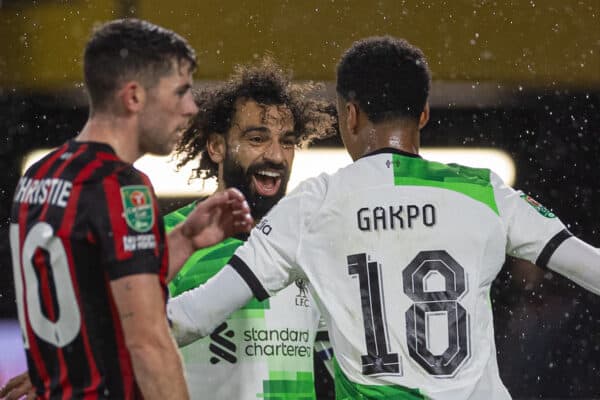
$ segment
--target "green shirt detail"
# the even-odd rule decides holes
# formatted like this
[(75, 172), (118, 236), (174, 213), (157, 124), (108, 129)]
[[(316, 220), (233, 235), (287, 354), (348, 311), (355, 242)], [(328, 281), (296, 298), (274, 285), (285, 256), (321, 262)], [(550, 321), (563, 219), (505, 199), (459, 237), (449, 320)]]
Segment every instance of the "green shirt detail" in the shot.
[(278, 377), (276, 372), (271, 372), (269, 380), (263, 382), (263, 392), (261, 396), (266, 399), (279, 400), (313, 400), (315, 399), (313, 374), (306, 372), (297, 372), (295, 379), (285, 379), (285, 377)]
[[(213, 276), (225, 266), (237, 248), (243, 244), (243, 241), (235, 238), (226, 238), (225, 240), (213, 246), (196, 251), (192, 255), (185, 263), (181, 269), (168, 286), (171, 297), (179, 295), (204, 283)], [(192, 212), (196, 205), (196, 201), (164, 216), (164, 221), (167, 232), (171, 231), (176, 225), (184, 221), (187, 216)], [(252, 299), (242, 310), (261, 310), (269, 308), (269, 299), (261, 302), (256, 299)]]
[(395, 185), (425, 186), (442, 188), (461, 193), (488, 206), (494, 213), (499, 214), (494, 195), (493, 188), (490, 182), (490, 170), (481, 168), (472, 168), (463, 166), (456, 164), (446, 164), (424, 160), (422, 159), (393, 154), (393, 161), (394, 181)]
[(333, 359), (334, 367), (335, 394), (336, 400), (424, 400), (428, 398), (421, 394), (419, 390), (407, 388), (397, 385), (365, 385), (352, 382), (345, 376), (335, 358)]
[(213, 276), (226, 265), (234, 252), (243, 242), (237, 239), (228, 238), (221, 242), (211, 247), (199, 250), (193, 253), (175, 277), (169, 284), (169, 290), (172, 297), (177, 296), (204, 283)]
[(164, 218), (164, 223), (166, 231), (169, 232), (177, 225), (185, 220), (189, 214), (196, 206), (197, 202), (193, 202), (183, 207), (168, 214)]

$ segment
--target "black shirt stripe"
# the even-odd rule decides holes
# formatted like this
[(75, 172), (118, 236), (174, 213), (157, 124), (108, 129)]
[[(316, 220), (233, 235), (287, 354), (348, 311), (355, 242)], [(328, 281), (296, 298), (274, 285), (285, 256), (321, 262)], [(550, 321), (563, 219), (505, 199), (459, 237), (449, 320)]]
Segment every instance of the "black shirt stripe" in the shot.
[(252, 291), (255, 297), (260, 301), (262, 301), (270, 297), (270, 296), (264, 288), (258, 279), (244, 261), (234, 254), (227, 264), (232, 266), (244, 280), (248, 285)]
[(541, 252), (537, 259), (535, 263), (538, 267), (547, 268), (547, 264), (551, 257), (559, 246), (567, 239), (573, 235), (566, 229), (563, 230), (556, 234), (546, 245)]

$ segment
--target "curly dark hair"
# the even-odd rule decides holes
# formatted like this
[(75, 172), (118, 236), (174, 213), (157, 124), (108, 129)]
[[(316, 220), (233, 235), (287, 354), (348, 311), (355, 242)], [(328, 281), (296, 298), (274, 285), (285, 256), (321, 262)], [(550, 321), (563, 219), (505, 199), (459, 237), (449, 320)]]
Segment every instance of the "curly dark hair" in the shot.
[(370, 37), (355, 42), (343, 55), (337, 67), (337, 82), (336, 91), (347, 101), (355, 101), (366, 114), (371, 122), (376, 123), (394, 119), (407, 118), (418, 120), (425, 106), (429, 93), (431, 76), (425, 56), (420, 49), (410, 44), (405, 40), (387, 36), (383, 37)]
[(206, 179), (217, 176), (219, 166), (211, 160), (206, 149), (208, 137), (212, 132), (225, 136), (232, 126), (235, 116), (235, 104), (238, 99), (253, 100), (262, 105), (281, 105), (289, 108), (293, 117), (295, 134), (299, 148), (313, 140), (329, 137), (337, 133), (337, 115), (334, 104), (307, 95), (321, 87), (313, 83), (294, 84), (291, 80), (291, 74), (286, 72), (269, 57), (263, 57), (256, 65), (238, 65), (229, 80), (220, 85), (194, 92), (199, 111), (188, 130), (184, 134), (174, 150), (179, 159), (178, 168), (200, 157), (199, 166), (193, 170), (192, 177)]
[(120, 83), (128, 79), (139, 79), (145, 87), (149, 88), (158, 82), (159, 78), (169, 73), (173, 67), (173, 60), (180, 62), (184, 60), (190, 63), (191, 69), (196, 69), (196, 56), (194, 51), (183, 37), (172, 31), (146, 21), (137, 19), (122, 19), (108, 22), (98, 27), (93, 33), (86, 45), (84, 53), (84, 80), (90, 100), (91, 111), (104, 108), (111, 95)]

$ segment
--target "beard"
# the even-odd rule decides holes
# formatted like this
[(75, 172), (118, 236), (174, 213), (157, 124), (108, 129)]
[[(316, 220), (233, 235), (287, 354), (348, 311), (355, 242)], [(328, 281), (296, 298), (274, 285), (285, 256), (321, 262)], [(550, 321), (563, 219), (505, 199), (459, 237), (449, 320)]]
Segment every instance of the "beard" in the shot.
[[(289, 169), (282, 164), (275, 164), (270, 162), (266, 162), (251, 164), (245, 171), (238, 161), (227, 152), (223, 164), (223, 178), (226, 188), (233, 187), (241, 191), (245, 197), (251, 210), (251, 215), (256, 223), (285, 195), (289, 176)], [(252, 182), (254, 173), (265, 168), (280, 171), (281, 175), (281, 183), (276, 193), (271, 196), (264, 196), (256, 192)]]

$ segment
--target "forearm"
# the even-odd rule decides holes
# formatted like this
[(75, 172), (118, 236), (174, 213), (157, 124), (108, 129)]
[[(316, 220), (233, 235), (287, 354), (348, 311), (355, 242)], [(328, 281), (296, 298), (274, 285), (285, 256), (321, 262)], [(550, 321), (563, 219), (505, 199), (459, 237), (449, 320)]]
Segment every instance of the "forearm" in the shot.
[(547, 266), (551, 269), (561, 274), (586, 289), (600, 296), (600, 249), (595, 248), (575, 237), (571, 237), (563, 242), (556, 250), (549, 260)]
[(182, 362), (173, 339), (167, 334), (169, 337), (160, 339), (151, 345), (134, 345), (129, 348), (135, 377), (143, 395), (146, 400), (161, 399), (184, 400), (189, 398), (186, 382), (184, 376)]
[(187, 389), (184, 378), (182, 364), (174, 342), (170, 334), (164, 309), (164, 295), (158, 277), (153, 274), (133, 274), (111, 281), (111, 290), (120, 318), (126, 348), (128, 349), (137, 383), (146, 399), (188, 399)]
[(180, 224), (169, 233), (167, 238), (168, 242), (169, 265), (169, 269), (167, 277), (167, 282), (171, 281), (173, 278), (179, 271), (187, 259), (191, 256), (194, 251), (194, 248), (191, 240), (183, 233), (183, 224)]
[(224, 320), (233, 312), (247, 304), (253, 297), (252, 292), (246, 283), (237, 272), (227, 265), (219, 273), (202, 285), (170, 300), (167, 305), (167, 315), (172, 324), (171, 330), (179, 346), (184, 346), (209, 334)]

